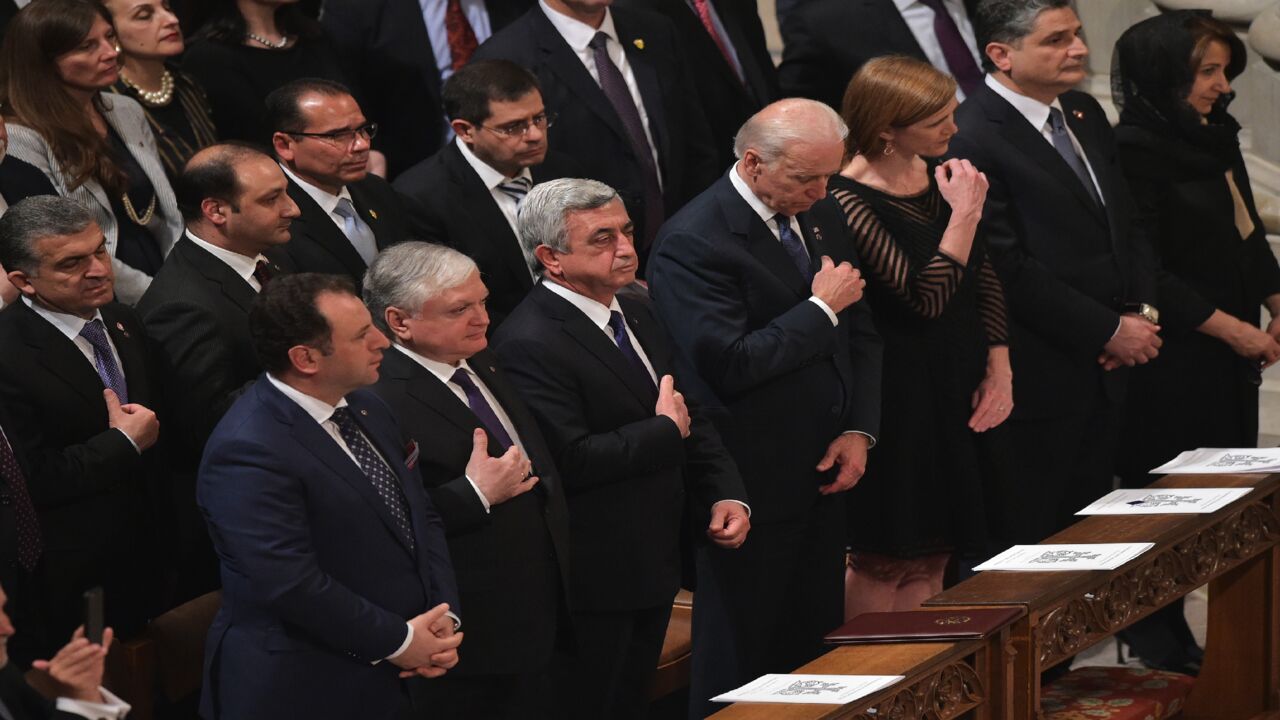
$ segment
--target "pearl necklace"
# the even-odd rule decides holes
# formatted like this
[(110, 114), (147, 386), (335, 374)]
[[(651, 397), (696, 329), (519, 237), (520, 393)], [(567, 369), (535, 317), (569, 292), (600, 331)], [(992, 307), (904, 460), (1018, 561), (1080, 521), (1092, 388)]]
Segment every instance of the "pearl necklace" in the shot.
[(263, 36), (247, 31), (246, 36), (251, 39), (270, 49), (277, 50), (284, 49), (288, 44), (290, 39), (287, 34), (281, 36), (281, 40), (277, 42), (273, 42)]
[(162, 76), (160, 89), (156, 91), (149, 91), (132, 82), (122, 71), (119, 77), (125, 85), (135, 91), (145, 105), (152, 107), (161, 107), (166, 106), (172, 101), (175, 85), (173, 77), (169, 70), (165, 69)]

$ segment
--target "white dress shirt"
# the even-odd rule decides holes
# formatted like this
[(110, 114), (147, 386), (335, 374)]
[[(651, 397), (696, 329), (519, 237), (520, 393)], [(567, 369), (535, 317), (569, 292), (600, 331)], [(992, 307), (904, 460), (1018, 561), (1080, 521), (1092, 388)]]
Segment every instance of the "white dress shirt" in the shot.
[[(729, 176), (732, 186), (760, 218), (773, 236), (781, 244), (780, 231), (774, 218), (778, 213), (758, 198), (738, 172), (738, 163), (729, 169)], [(808, 300), (818, 306), (827, 316), (833, 325), (838, 325), (838, 317), (826, 302), (815, 296), (810, 296)], [(803, 242), (804, 235), (796, 218), (792, 216), (789, 222), (790, 227), (797, 238), (801, 238), (804, 249), (808, 255), (808, 248)]]
[[(424, 22), (440, 76), (441, 84), (453, 74), (453, 59), (449, 46), (446, 25), (446, 13), (448, 0), (418, 0)], [(483, 44), (492, 34), (489, 14), (484, 0), (459, 0), (462, 10), (473, 31), (478, 44)]]
[[(514, 179), (507, 177), (476, 156), (461, 138), (455, 138), (454, 142), (466, 162), (476, 173), (485, 187), (489, 189), (490, 193), (511, 229), (514, 236), (518, 239), (517, 219), (518, 203), (512, 196), (499, 189), (501, 185)], [(532, 185), (533, 180), (530, 169), (526, 167), (515, 177), (527, 179)], [(524, 246), (517, 241), (523, 255), (525, 255)], [(531, 274), (536, 281), (538, 275), (530, 270)]]
[(131, 710), (131, 706), (105, 688), (99, 687), (99, 691), (105, 699), (103, 703), (92, 702), (63, 697), (57, 698), (55, 706), (58, 711), (70, 713), (91, 720), (118, 720), (126, 717)]
[(659, 185), (662, 185), (662, 173), (656, 144), (642, 96), (615, 27), (611, 12), (607, 8), (604, 19), (599, 28), (595, 28), (554, 10), (543, 0), (539, 0), (539, 6), (552, 24), (583, 64), (596, 83), (600, 84), (600, 76), (594, 60), (594, 50), (588, 46), (598, 31), (608, 35), (607, 52), (610, 58), (624, 79), (637, 110), (657, 168)]
[[(464, 370), (488, 403), (502, 426), (514, 444), (524, 453), (524, 447), (512, 422), (503, 407), (477, 373), (472, 370), (466, 360), (462, 360), (456, 366), (430, 359), (396, 342), (391, 346), (420, 365), (443, 383), (445, 387), (465, 405), (470, 406), (463, 388), (450, 380), (459, 368)], [(490, 511), (491, 503), (471, 477), (464, 475), (475, 491), (485, 509), (486, 513)]]
[[(557, 283), (544, 279), (541, 285), (566, 300), (579, 310), (605, 334), (611, 344), (616, 345), (613, 331), (609, 324), (611, 313), (615, 311), (622, 314), (625, 322), (625, 316), (615, 296), (608, 307)], [(658, 379), (651, 363), (645, 351), (635, 339), (628, 323), (627, 339), (646, 369), (655, 386), (658, 386)]]
[[(934, 30), (935, 11), (918, 0), (894, 0), (894, 4), (930, 63), (935, 67), (946, 71), (954, 76), (954, 70), (949, 67)], [(955, 23), (966, 46), (973, 56), (978, 68), (982, 68), (982, 59), (977, 47), (974, 29), (963, 4), (962, 0), (942, 0), (943, 5)], [(957, 86), (957, 97), (961, 101), (966, 97), (961, 89)]]
[(1089, 173), (1100, 201), (1105, 202), (1094, 171), (1083, 148), (1065, 120), (1065, 113), (1059, 99), (1055, 98), (1052, 103), (1047, 105), (1037, 100), (1013, 91), (995, 79), (994, 75), (988, 74), (985, 81), (988, 86), (1008, 102), (1037, 130), (1050, 146), (1056, 148), (1053, 144), (1052, 129), (1049, 119), (1051, 108), (1055, 108), (1064, 114), (1064, 126), (1074, 148)]
[(261, 261), (268, 261), (266, 257), (260, 254), (255, 257), (250, 257), (231, 251), (208, 242), (195, 235), (191, 230), (187, 229), (184, 234), (193, 244), (209, 253), (225, 264), (237, 275), (243, 279), (257, 292), (261, 291), (261, 285), (254, 275), (257, 265)]

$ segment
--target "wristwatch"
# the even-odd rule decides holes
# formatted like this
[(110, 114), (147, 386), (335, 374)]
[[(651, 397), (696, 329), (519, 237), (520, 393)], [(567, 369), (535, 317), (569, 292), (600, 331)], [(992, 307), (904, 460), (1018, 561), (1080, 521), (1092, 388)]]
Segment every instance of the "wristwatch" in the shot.
[(1158, 324), (1159, 318), (1159, 312), (1156, 307), (1147, 303), (1125, 303), (1122, 309), (1123, 313), (1135, 314), (1143, 318), (1153, 324)]

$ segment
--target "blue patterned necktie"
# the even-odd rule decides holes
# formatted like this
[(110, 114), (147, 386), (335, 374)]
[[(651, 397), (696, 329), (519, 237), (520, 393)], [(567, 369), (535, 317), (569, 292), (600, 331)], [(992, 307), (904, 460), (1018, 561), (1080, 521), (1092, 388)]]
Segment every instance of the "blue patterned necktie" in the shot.
[(1075, 149), (1067, 130), (1063, 113), (1057, 107), (1051, 107), (1049, 118), (1052, 140), (1054, 147), (1082, 183), (1089, 195), (1099, 207), (1103, 206), (1095, 185), (1089, 172), (1082, 159)]
[(100, 319), (95, 319), (84, 324), (79, 335), (87, 340), (93, 347), (95, 368), (105, 387), (113, 390), (122, 405), (129, 403), (127, 383), (123, 373), (115, 358), (108, 340), (105, 327)]
[(652, 376), (632, 344), (625, 320), (621, 312), (615, 310), (610, 312), (610, 318), (608, 324), (612, 332), (614, 342), (627, 360), (640, 374), (644, 378), (646, 386), (653, 390), (656, 396), (657, 389)]
[(337, 426), (341, 436), (356, 459), (361, 469), (387, 507), (397, 527), (411, 549), (415, 548), (414, 538), (408, 515), (408, 504), (398, 480), (391, 470), (378, 455), (371, 444), (360, 430), (347, 407), (342, 407), (334, 410), (330, 418)]
[(811, 260), (802, 242), (791, 227), (790, 217), (780, 213), (774, 216), (779, 232), (779, 238), (783, 247), (806, 282), (811, 282), (814, 276)]
[(334, 212), (344, 219), (344, 233), (354, 248), (368, 266), (372, 263), (378, 252), (375, 235), (370, 227), (360, 218), (351, 201), (346, 198), (340, 198)]
[(467, 399), (467, 404), (489, 433), (492, 438), (501, 446), (504, 452), (514, 443), (499, 420), (495, 412), (478, 387), (472, 380), (465, 369), (459, 367), (450, 380), (462, 389)]

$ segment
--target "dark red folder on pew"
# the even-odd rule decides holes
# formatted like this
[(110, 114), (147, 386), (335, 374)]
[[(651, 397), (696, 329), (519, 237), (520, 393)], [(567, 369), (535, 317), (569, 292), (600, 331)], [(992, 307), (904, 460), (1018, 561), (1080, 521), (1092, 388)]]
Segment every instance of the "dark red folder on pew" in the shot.
[(993, 631), (1010, 624), (1025, 613), (1025, 608), (1018, 606), (954, 609), (924, 609), (909, 611), (870, 613), (859, 615), (827, 635), (823, 640), (829, 644), (846, 644), (902, 642), (956, 641), (981, 639)]

